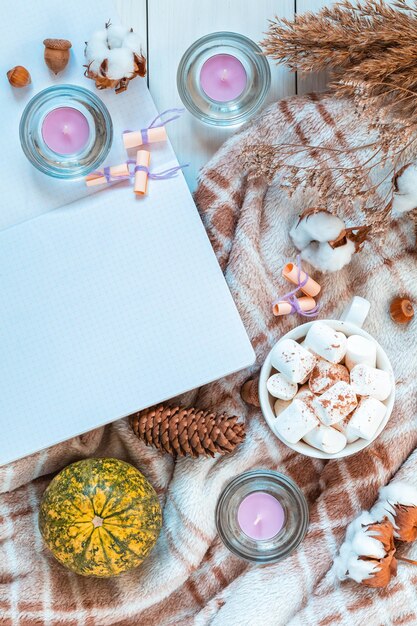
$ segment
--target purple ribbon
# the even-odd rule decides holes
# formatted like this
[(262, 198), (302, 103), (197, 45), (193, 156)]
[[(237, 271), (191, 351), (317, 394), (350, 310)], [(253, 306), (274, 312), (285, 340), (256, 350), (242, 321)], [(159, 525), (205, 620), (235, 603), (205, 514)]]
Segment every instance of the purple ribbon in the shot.
[(117, 182), (134, 178), (134, 174), (139, 171), (143, 171), (147, 173), (148, 177), (153, 180), (166, 180), (175, 177), (179, 171), (189, 166), (189, 164), (179, 165), (160, 172), (151, 172), (148, 166), (136, 165), (136, 160), (130, 159), (126, 161), (127, 166), (135, 165), (133, 172), (129, 168), (129, 174), (121, 176), (111, 176), (111, 169), (108, 165), (101, 170), (93, 172), (94, 175), (105, 177), (107, 184), (114, 182)]
[(296, 259), (297, 263), (297, 279), (298, 283), (296, 287), (291, 291), (285, 294), (281, 297), (276, 299), (272, 304), (273, 307), (278, 304), (282, 302), (288, 302), (291, 306), (291, 314), (297, 313), (302, 316), (309, 318), (315, 317), (319, 314), (320, 307), (316, 306), (312, 309), (308, 311), (302, 311), (297, 299), (296, 295), (299, 290), (304, 286), (305, 286), (309, 279), (309, 276), (306, 272), (306, 276), (304, 280), (301, 280), (301, 274), (302, 270), (301, 265), (300, 255), (297, 255)]
[(189, 164), (184, 164), (186, 165), (181, 165), (170, 168), (161, 172), (154, 173), (150, 172), (149, 167), (141, 165), (136, 165), (134, 169), (134, 173), (139, 172), (137, 171), (142, 171), (147, 173), (149, 179), (156, 180), (164, 180), (172, 178), (176, 176), (178, 172), (184, 168), (189, 166)]
[(107, 185), (108, 184), (112, 182), (116, 182), (118, 181), (130, 179), (131, 175), (129, 172), (129, 174), (117, 176), (113, 177), (111, 174), (111, 168), (110, 166), (106, 166), (101, 170), (97, 170), (91, 173), (99, 177), (103, 176), (106, 180)]
[[(143, 145), (148, 144), (149, 140), (148, 131), (153, 128), (157, 128), (162, 127), (171, 122), (179, 118), (181, 114), (184, 110), (183, 108), (175, 108), (171, 109), (167, 109), (156, 117), (147, 128), (140, 130)], [(166, 120), (161, 119), (166, 115), (171, 113), (175, 113), (176, 114)], [(133, 132), (132, 130), (124, 130), (122, 134)], [(158, 124), (158, 120), (160, 120)]]

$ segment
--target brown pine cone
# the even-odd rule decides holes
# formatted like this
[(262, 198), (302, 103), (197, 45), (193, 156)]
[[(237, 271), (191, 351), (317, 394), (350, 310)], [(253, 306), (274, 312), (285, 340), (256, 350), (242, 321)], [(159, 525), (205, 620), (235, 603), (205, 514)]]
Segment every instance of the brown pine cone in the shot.
[(245, 439), (245, 427), (243, 423), (239, 423), (237, 415), (230, 417), (207, 410), (200, 410), (193, 407), (189, 408), (160, 405), (146, 409), (130, 417), (131, 426), (136, 436), (148, 445), (152, 445), (164, 452), (180, 457), (188, 454), (196, 458), (201, 455), (212, 457), (216, 454), (228, 454)]

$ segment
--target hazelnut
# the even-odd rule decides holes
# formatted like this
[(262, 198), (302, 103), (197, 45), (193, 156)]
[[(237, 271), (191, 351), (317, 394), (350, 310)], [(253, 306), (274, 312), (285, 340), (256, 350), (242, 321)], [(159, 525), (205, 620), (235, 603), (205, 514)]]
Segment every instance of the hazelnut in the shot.
[(31, 83), (31, 78), (30, 74), (26, 68), (22, 66), (16, 66), (7, 72), (7, 77), (11, 85), (16, 88), (21, 88), (26, 86)]
[(408, 324), (412, 319), (414, 315), (414, 308), (410, 300), (406, 298), (402, 297), (397, 297), (393, 299), (390, 305), (390, 314), (393, 321), (400, 324)]

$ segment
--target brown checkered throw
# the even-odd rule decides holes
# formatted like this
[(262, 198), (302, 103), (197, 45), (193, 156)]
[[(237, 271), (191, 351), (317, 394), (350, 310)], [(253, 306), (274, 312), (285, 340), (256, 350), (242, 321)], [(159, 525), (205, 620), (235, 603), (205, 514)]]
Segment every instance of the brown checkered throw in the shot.
[[(342, 146), (347, 134), (367, 131), (358, 127), (346, 102), (338, 102), (325, 98), (295, 98), (275, 104), (228, 142), (204, 170), (196, 198), (204, 223), (257, 354), (257, 366), (188, 394), (180, 400), (240, 415), (246, 420), (248, 435), (243, 445), (231, 456), (212, 459), (173, 459), (147, 447), (132, 434), (126, 419), (0, 469), (0, 625), (5, 626), (109, 626), (204, 626), (299, 626), (417, 624), (417, 569), (404, 565), (388, 588), (379, 592), (351, 583), (337, 583), (330, 569), (348, 523), (363, 508), (371, 507), (380, 486), (396, 477), (417, 483), (417, 456), (413, 451), (417, 444), (416, 326), (400, 327), (391, 321), (387, 310), (391, 298), (402, 293), (417, 301), (417, 272), (414, 228), (407, 214), (393, 223), (386, 240), (369, 242), (348, 267), (334, 275), (316, 275), (323, 287), (321, 317), (337, 317), (354, 294), (368, 298), (373, 305), (366, 327), (386, 349), (391, 359), (397, 379), (397, 400), (390, 422), (380, 437), (362, 453), (344, 460), (325, 462), (304, 457), (285, 447), (270, 431), (258, 409), (245, 407), (238, 392), (243, 381), (258, 370), (269, 348), (286, 332), (303, 320), (293, 316), (277, 319), (271, 315), (271, 302), (284, 287), (280, 274), (284, 263), (296, 254), (288, 238), (288, 229), (304, 206), (314, 206), (314, 197), (296, 193), (291, 200), (280, 190), (277, 179), (269, 187), (261, 180), (248, 181), (242, 166), (244, 146), (258, 142), (319, 143), (322, 139)], [(140, 568), (113, 580), (84, 579), (65, 570), (46, 552), (37, 529), (38, 502), (53, 473), (74, 460), (93, 455), (104, 455), (127, 459), (143, 471), (158, 491), (164, 511), (163, 531), (151, 556)], [(305, 541), (289, 559), (266, 567), (251, 566), (229, 553), (217, 538), (214, 515), (217, 499), (226, 482), (242, 471), (260, 467), (276, 469), (294, 478), (310, 502), (311, 525)], [(417, 547), (404, 554), (417, 559)]]

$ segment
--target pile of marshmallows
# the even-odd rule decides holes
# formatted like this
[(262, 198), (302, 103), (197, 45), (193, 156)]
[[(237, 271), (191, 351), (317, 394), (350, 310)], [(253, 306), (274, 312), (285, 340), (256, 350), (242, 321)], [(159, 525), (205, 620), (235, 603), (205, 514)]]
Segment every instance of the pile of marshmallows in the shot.
[(389, 373), (376, 368), (376, 343), (358, 335), (347, 336), (343, 333), (336, 331), (324, 322), (317, 321), (313, 323), (301, 345), (292, 339), (282, 339), (271, 351), (271, 364), (279, 372), (270, 376), (267, 382), (267, 390), (276, 399), (274, 410), (276, 417), (275, 430), (278, 435), (291, 444), (303, 441), (317, 449), (330, 454), (338, 454), (349, 444), (359, 439), (372, 440), (385, 416), (387, 407), (382, 403), (390, 396), (392, 384)]

